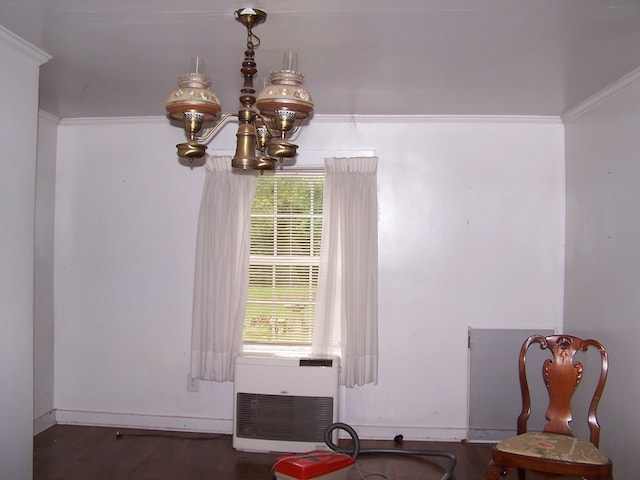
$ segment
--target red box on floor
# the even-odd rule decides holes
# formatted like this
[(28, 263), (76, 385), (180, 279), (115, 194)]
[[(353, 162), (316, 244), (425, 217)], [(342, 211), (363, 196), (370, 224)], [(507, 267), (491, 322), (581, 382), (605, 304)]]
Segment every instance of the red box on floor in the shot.
[(278, 480), (346, 480), (349, 468), (355, 463), (354, 459), (346, 455), (335, 452), (318, 450), (306, 453), (281, 457), (277, 459), (273, 469)]

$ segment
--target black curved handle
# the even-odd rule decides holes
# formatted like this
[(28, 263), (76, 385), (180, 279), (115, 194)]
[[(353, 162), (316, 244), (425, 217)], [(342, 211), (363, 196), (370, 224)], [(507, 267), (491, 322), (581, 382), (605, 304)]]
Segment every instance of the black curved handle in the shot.
[[(360, 443), (358, 435), (352, 427), (345, 423), (338, 422), (332, 424), (325, 430), (324, 439), (328, 447), (334, 451), (348, 455), (355, 459), (357, 458), (360, 452)], [(345, 430), (350, 436), (353, 441), (353, 450), (343, 449), (335, 444), (332, 439), (332, 432), (337, 429)]]

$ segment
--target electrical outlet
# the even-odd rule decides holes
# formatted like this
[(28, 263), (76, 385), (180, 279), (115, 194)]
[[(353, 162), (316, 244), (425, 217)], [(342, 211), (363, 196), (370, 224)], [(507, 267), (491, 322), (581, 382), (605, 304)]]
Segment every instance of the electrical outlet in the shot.
[(187, 391), (192, 392), (198, 392), (199, 390), (199, 379), (197, 378), (192, 378), (189, 373), (188, 375), (187, 373)]

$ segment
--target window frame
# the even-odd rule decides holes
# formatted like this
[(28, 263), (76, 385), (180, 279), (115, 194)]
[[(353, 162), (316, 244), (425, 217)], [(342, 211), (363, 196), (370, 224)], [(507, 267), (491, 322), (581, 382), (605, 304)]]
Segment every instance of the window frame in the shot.
[[(313, 298), (309, 303), (303, 302), (313, 306), (311, 329), (315, 320), (315, 308), (322, 233), (322, 197), (318, 201), (321, 209), (311, 207), (308, 212), (299, 214), (283, 213), (279, 216), (274, 204), (274, 214), (257, 214), (251, 213), (251, 218), (262, 217), (273, 217), (276, 224), (278, 218), (297, 218), (308, 217), (310, 221), (310, 228), (309, 243), (310, 255), (277, 255), (277, 241), (274, 241), (274, 255), (250, 254), (250, 268), (256, 265), (271, 266), (275, 268), (279, 266), (302, 266), (316, 269), (315, 276), (310, 270), (310, 276), (314, 284), (308, 288), (313, 289)], [(277, 341), (258, 341), (245, 339), (245, 329), (250, 321), (246, 312), (243, 327), (243, 353), (307, 354), (311, 352), (311, 337), (308, 343), (303, 344), (297, 343), (284, 343)], [(263, 174), (258, 181), (265, 176), (285, 178), (289, 177), (318, 178), (322, 180), (322, 191), (324, 196), (325, 169), (321, 167), (316, 168), (290, 169)], [(249, 305), (261, 303), (250, 297), (251, 284), (250, 283), (247, 296), (247, 312), (249, 311)], [(312, 227), (314, 220), (320, 218), (320, 228)], [(281, 305), (285, 303), (273, 299), (270, 304)], [(317, 241), (317, 246), (314, 250), (315, 241)], [(273, 282), (277, 281), (274, 274)], [(302, 321), (302, 317), (295, 320)], [(270, 287), (275, 290), (276, 286)]]

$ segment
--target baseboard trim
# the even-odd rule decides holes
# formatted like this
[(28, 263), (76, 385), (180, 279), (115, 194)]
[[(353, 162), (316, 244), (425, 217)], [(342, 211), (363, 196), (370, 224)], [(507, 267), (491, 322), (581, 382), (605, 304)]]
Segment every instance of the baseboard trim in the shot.
[[(66, 425), (74, 425), (140, 429), (228, 434), (233, 434), (233, 419), (224, 419), (136, 414), (82, 411), (78, 410), (55, 410), (55, 423)], [(365, 425), (349, 424), (361, 439), (377, 440), (392, 439), (397, 435), (402, 435), (405, 440), (422, 441), (461, 441), (466, 439), (467, 433), (466, 428), (437, 428), (425, 427)], [(340, 430), (339, 434), (340, 438), (349, 438), (348, 433)], [(46, 428), (52, 424), (49, 418), (49, 424)]]
[(56, 410), (56, 420), (58, 424), (126, 428), (177, 431), (232, 434), (232, 419), (218, 419), (194, 417), (182, 417), (155, 415), (81, 411), (77, 410)]
[[(388, 440), (393, 439), (398, 435), (402, 435), (404, 440), (417, 441), (461, 441), (466, 439), (466, 428), (443, 428), (400, 426), (357, 425), (351, 425), (356, 432), (359, 438), (373, 440)], [(350, 436), (345, 432), (339, 431), (340, 438), (347, 438)]]
[(55, 410), (50, 410), (44, 414), (34, 418), (33, 427), (33, 434), (35, 435), (55, 425), (56, 423), (56, 415)]

